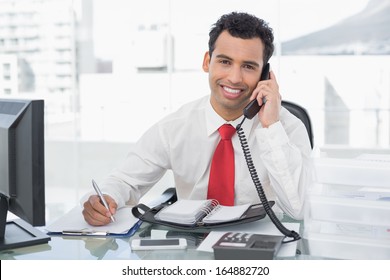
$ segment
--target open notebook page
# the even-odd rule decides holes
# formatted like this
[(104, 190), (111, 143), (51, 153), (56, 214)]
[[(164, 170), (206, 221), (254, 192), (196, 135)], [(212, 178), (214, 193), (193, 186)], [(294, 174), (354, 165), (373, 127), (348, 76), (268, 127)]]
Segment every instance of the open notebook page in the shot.
[(203, 220), (204, 223), (216, 223), (228, 221), (237, 220), (246, 212), (251, 205), (252, 204), (243, 204), (245, 205), (226, 206), (220, 205), (216, 206), (210, 214), (206, 216)]
[(177, 201), (171, 205), (165, 208), (155, 215), (155, 218), (159, 220), (171, 222), (181, 224), (193, 224), (204, 216), (207, 212), (211, 211), (210, 206), (211, 208), (212, 200), (190, 200), (182, 199)]

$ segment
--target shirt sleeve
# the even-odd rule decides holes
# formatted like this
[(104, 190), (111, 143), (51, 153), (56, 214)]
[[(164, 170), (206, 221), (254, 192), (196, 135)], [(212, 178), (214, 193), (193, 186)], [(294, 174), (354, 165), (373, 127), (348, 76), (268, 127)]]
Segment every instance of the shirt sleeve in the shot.
[(310, 162), (311, 147), (304, 124), (297, 118), (285, 110), (281, 116), (281, 120), (266, 128), (258, 128), (256, 131), (256, 137), (260, 152), (260, 156), (269, 175), (270, 183), (271, 187), (276, 194), (278, 206), (287, 214), (296, 219), (303, 219), (303, 211), (304, 199), (306, 188), (312, 181), (312, 170)]
[(118, 208), (127, 205), (136, 205), (141, 197), (154, 185), (161, 179), (169, 167), (169, 157), (166, 150), (166, 146), (157, 123), (149, 129), (137, 142), (120, 165), (113, 171), (109, 175), (102, 184), (102, 191), (112, 197), (118, 203)]

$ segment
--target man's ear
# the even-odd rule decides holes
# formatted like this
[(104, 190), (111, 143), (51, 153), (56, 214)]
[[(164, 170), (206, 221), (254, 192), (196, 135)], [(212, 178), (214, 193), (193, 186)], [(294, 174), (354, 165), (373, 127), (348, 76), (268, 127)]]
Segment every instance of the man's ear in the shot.
[(209, 72), (210, 56), (208, 51), (207, 51), (204, 56), (203, 63), (202, 67), (205, 72)]

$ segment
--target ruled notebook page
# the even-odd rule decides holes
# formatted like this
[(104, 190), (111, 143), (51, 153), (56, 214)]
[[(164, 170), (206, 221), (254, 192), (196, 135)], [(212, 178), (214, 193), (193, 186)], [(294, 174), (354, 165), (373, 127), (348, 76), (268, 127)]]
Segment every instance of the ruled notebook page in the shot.
[(243, 204), (245, 205), (227, 206), (219, 205), (214, 208), (211, 213), (204, 218), (203, 217), (203, 222), (206, 223), (216, 223), (237, 220), (246, 212), (251, 205), (252, 204)]
[(213, 200), (188, 200), (182, 199), (177, 201), (171, 205), (163, 209), (154, 216), (158, 220), (166, 221), (181, 224), (185, 224), (189, 225), (195, 223), (204, 217), (207, 213), (211, 212)]

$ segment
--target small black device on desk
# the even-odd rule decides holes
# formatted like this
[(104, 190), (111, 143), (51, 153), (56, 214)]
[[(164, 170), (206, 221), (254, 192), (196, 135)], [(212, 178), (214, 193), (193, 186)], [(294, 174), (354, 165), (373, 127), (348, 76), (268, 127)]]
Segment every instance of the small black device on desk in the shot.
[(247, 260), (270, 260), (274, 258), (279, 250), (285, 236), (265, 235), (261, 234), (241, 233), (228, 232), (221, 237), (213, 247), (215, 259), (220, 260), (236, 260), (240, 259)]
[(132, 250), (146, 250), (177, 249), (184, 249), (187, 247), (187, 243), (186, 239), (182, 238), (169, 238), (165, 239), (135, 239), (131, 240), (131, 246)]

